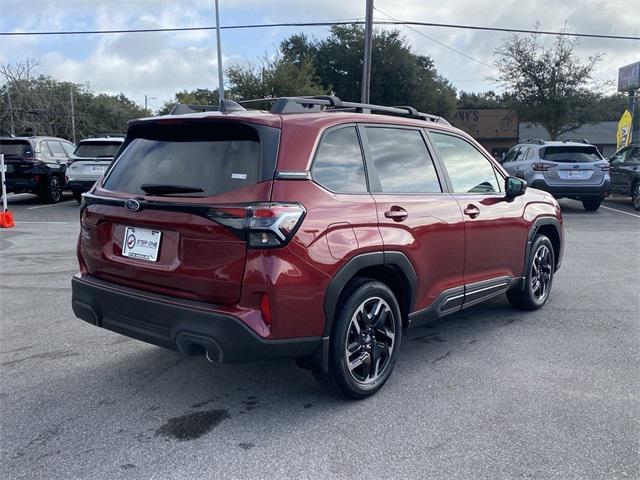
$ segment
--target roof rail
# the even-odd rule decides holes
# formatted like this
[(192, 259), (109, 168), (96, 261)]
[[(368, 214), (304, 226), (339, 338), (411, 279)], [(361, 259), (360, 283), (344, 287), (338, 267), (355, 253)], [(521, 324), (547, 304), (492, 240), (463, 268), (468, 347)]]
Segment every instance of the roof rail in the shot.
[(530, 139), (525, 139), (519, 142), (519, 143), (526, 144), (537, 144), (542, 145), (546, 142), (542, 139), (538, 138), (528, 138)]
[(208, 105), (180, 104), (175, 105), (170, 112), (171, 115), (180, 115), (213, 111), (218, 111), (224, 113), (238, 111), (246, 111), (246, 109), (234, 101), (230, 100), (222, 100), (218, 106)]
[(385, 114), (395, 116), (411, 118), (441, 123), (449, 125), (449, 122), (443, 118), (435, 115), (419, 112), (414, 107), (408, 106), (385, 106), (352, 102), (345, 102), (336, 96), (332, 95), (320, 95), (316, 96), (282, 97), (270, 99), (263, 99), (275, 101), (269, 113), (282, 114), (299, 113), (326, 110), (337, 111), (352, 111), (358, 113)]

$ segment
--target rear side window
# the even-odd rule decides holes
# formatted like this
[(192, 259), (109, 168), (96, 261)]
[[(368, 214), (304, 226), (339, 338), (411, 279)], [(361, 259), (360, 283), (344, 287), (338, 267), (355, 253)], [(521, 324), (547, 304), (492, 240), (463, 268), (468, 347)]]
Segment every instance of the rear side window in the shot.
[(502, 191), (497, 180), (494, 168), (490, 161), (468, 142), (458, 137), (434, 132), (429, 132), (431, 137), (440, 158), (444, 164), (449, 176), (455, 193), (494, 193)]
[(61, 158), (66, 158), (67, 155), (59, 142), (50, 140), (46, 142), (48, 145), (51, 152), (54, 157)]
[(343, 193), (362, 193), (367, 192), (367, 187), (362, 153), (357, 133), (355, 127), (346, 127), (330, 131), (323, 136), (317, 151), (312, 169), (312, 176), (315, 181), (332, 192)]
[(540, 158), (546, 160), (562, 163), (562, 162), (571, 163), (595, 162), (603, 159), (595, 146), (550, 146), (540, 149)]
[(74, 153), (75, 156), (88, 158), (107, 157), (114, 157), (118, 150), (122, 144), (122, 142), (82, 142), (77, 148)]
[(4, 154), (7, 157), (23, 157), (27, 155), (31, 155), (33, 153), (31, 145), (28, 141), (24, 140), (0, 140), (0, 153)]
[[(265, 156), (261, 148), (260, 134), (254, 128), (245, 124), (201, 121), (197, 122), (184, 121), (177, 124), (145, 124), (131, 127), (127, 146), (120, 155), (104, 183), (104, 187), (111, 190), (144, 195), (142, 185), (161, 185), (186, 187), (203, 190), (188, 196), (212, 196), (255, 184), (259, 181), (261, 170), (261, 158)], [(278, 144), (274, 143), (272, 154), (273, 158)]]
[(416, 130), (378, 127), (366, 127), (369, 151), (377, 172), (383, 193), (433, 193), (442, 191), (434, 166), (421, 133)]

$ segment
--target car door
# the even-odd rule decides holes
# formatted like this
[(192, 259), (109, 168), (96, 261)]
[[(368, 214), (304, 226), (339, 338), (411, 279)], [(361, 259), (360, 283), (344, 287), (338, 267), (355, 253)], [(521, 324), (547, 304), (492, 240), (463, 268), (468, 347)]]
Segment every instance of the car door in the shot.
[(67, 155), (60, 142), (53, 140), (47, 140), (47, 143), (54, 159), (57, 163), (66, 164), (67, 162)]
[(411, 261), (418, 278), (417, 296), (414, 310), (421, 310), (431, 306), (442, 307), (440, 314), (459, 310), (462, 306), (464, 255), (464, 222), (456, 200), (443, 187), (439, 173), (427, 146), (425, 134), (420, 128), (373, 125), (361, 125), (370, 189), (376, 205), (379, 225), (385, 252), (401, 252)]
[(611, 169), (610, 173), (612, 184), (612, 189), (617, 192), (626, 195), (630, 195), (631, 186), (631, 182), (635, 175), (640, 174), (640, 147), (634, 146), (630, 146), (611, 157), (610, 164)]
[(479, 148), (463, 137), (449, 133), (438, 132), (431, 130), (429, 137), (445, 170), (452, 195), (456, 199), (463, 214), (465, 229), (465, 254), (464, 277), (466, 289), (465, 298), (465, 305), (472, 304), (490, 294), (503, 292), (512, 281), (523, 274), (524, 263), (523, 259), (528, 229), (523, 217), (523, 203), (520, 197), (508, 201), (503, 192), (504, 178), (489, 158)]

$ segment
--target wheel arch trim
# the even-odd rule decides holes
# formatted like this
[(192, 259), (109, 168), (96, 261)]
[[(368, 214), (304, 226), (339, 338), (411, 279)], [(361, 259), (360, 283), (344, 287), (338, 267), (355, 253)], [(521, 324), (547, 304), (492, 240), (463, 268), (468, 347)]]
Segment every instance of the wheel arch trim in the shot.
[(416, 300), (418, 277), (410, 261), (402, 252), (393, 251), (361, 253), (353, 257), (345, 263), (333, 277), (326, 290), (324, 303), (325, 321), (323, 336), (330, 336), (338, 301), (345, 287), (352, 278), (361, 270), (368, 267), (383, 266), (389, 266), (395, 269), (409, 288), (409, 293), (407, 313), (411, 313)]

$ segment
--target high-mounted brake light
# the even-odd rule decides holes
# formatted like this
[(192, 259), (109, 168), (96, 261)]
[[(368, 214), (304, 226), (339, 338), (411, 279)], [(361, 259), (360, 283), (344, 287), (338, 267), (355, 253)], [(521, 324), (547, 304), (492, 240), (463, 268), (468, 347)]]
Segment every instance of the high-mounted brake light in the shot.
[(304, 208), (299, 204), (277, 203), (256, 203), (246, 206), (227, 206), (214, 208), (206, 215), (212, 220), (228, 227), (234, 231), (237, 235), (246, 240), (249, 248), (273, 248), (285, 245), (291, 238), (300, 224), (305, 213)]
[(534, 171), (549, 171), (552, 167), (556, 166), (554, 164), (544, 163), (538, 162), (540, 163), (533, 163), (532, 167)]

